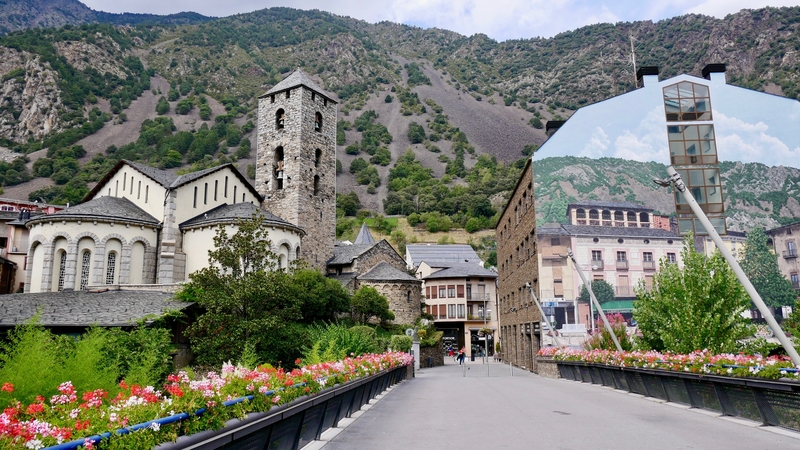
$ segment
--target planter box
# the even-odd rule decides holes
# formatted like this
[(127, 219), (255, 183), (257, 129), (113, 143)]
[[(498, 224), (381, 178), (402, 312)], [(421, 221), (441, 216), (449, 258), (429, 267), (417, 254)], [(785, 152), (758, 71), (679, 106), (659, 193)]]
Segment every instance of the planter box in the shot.
[(766, 425), (783, 427), (800, 432), (800, 383), (793, 381), (746, 378), (738, 378), (663, 370), (610, 366), (577, 362), (557, 361), (558, 372), (561, 378), (593, 384), (600, 384), (624, 391), (713, 411), (729, 416), (738, 417), (760, 422)]
[(549, 378), (561, 378), (558, 366), (552, 357), (540, 357), (542, 356), (536, 358), (537, 372), (539, 376)]

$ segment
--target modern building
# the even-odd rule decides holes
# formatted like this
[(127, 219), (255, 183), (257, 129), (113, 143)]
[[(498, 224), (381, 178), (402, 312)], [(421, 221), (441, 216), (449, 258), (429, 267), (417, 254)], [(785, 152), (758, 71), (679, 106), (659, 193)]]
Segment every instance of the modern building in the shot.
[(784, 276), (791, 281), (795, 289), (800, 293), (800, 261), (797, 260), (800, 255), (800, 247), (797, 246), (800, 242), (800, 222), (790, 224), (765, 231), (773, 247), (774, 251), (778, 258), (778, 265), (779, 269)]
[(427, 262), (430, 267), (449, 267), (450, 265), (462, 263), (477, 264), (483, 266), (483, 262), (471, 246), (466, 244), (449, 244), (445, 245), (435, 244), (407, 244), (406, 249), (405, 258), (408, 268), (416, 270), (422, 262)]

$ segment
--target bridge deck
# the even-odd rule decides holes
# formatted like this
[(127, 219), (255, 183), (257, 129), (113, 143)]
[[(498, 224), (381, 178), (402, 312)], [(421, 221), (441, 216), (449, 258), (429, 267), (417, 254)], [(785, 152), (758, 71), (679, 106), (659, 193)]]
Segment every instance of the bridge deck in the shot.
[(399, 385), (324, 446), (325, 450), (356, 449), (502, 449), (556, 448), (561, 449), (599, 448), (622, 449), (662, 448), (729, 449), (767, 449), (800, 447), (797, 436), (785, 436), (744, 421), (732, 421), (596, 386), (569, 381), (543, 378), (517, 368), (512, 378), (509, 366), (497, 363), (467, 362), (466, 378), (458, 365), (446, 358), (446, 366), (419, 370), (416, 377)]

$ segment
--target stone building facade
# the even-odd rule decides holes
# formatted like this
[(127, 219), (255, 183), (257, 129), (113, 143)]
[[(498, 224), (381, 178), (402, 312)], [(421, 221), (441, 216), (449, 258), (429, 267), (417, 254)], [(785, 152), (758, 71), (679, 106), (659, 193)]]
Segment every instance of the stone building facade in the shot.
[(420, 317), (421, 293), (421, 281), (384, 261), (383, 260), (371, 269), (357, 278), (359, 286), (369, 286), (374, 288), (388, 299), (390, 309), (395, 315), (394, 323), (405, 324), (412, 324)]
[(779, 269), (784, 276), (791, 281), (795, 290), (800, 292), (800, 261), (797, 259), (800, 254), (800, 238), (800, 222), (797, 222), (765, 231), (777, 256), (778, 264)]
[(498, 299), (499, 320), (503, 358), (518, 366), (531, 371), (535, 370), (535, 357), (540, 347), (541, 338), (540, 323), (542, 318), (526, 286), (529, 282), (536, 293), (539, 289), (537, 253), (532, 161), (529, 159), (499, 220), (496, 229), (498, 268)]
[(284, 219), (301, 227), (306, 233), (303, 239), (303, 257), (311, 266), (324, 271), (326, 261), (334, 255), (336, 212), (335, 200), (336, 134), (337, 112), (336, 102), (301, 71), (297, 70), (259, 98), (258, 148), (256, 167), (256, 190), (264, 196), (262, 207), (267, 210), (280, 211)]

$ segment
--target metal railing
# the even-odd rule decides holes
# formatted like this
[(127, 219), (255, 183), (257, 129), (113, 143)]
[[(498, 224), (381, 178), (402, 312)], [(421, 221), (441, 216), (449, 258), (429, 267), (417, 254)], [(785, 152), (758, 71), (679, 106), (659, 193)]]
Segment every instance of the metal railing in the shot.
[(603, 260), (596, 260), (592, 259), (590, 264), (593, 271), (594, 270), (603, 270), (604, 268), (604, 264)]
[(656, 270), (657, 268), (657, 263), (654, 261), (643, 261), (643, 269), (646, 270)]
[(616, 263), (616, 269), (619, 270), (627, 270), (628, 268), (628, 261), (626, 260), (617, 260)]
[[(765, 379), (736, 378), (705, 374), (701, 375), (690, 373), (611, 366), (558, 361), (559, 374), (563, 378), (570, 380), (601, 385), (628, 392), (700, 409), (712, 411), (726, 416), (739, 417), (761, 423), (768, 426), (777, 426), (800, 432), (800, 393), (796, 382)], [(798, 369), (786, 369), (792, 371)]]
[(788, 259), (797, 258), (797, 252), (794, 250), (785, 250), (781, 252), (784, 259)]

